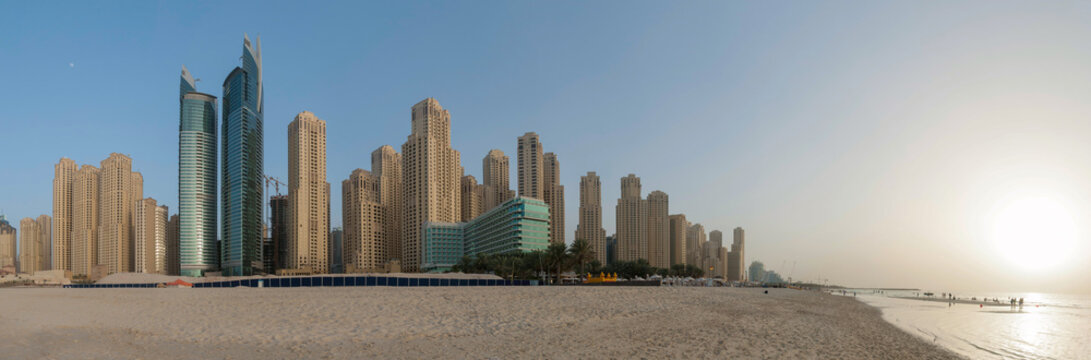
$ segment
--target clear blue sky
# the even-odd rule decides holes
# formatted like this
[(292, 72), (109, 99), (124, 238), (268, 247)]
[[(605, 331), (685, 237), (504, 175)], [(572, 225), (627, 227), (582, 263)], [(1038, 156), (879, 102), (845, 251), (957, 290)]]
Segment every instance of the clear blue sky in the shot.
[(1064, 251), (1087, 254), (1091, 220), (1091, 126), (1087, 120), (1091, 95), (1091, 4), (1084, 2), (727, 2), (500, 2), (97, 2), (7, 1), (0, 5), (0, 97), (4, 113), (0, 118), (0, 208), (13, 220), (51, 213), (52, 166), (62, 156), (94, 165), (114, 151), (129, 154), (145, 178), (144, 193), (177, 210), (178, 75), (183, 64), (199, 79), (198, 90), (220, 96), (222, 80), (240, 60), (243, 32), (262, 37), (265, 87), (265, 172), (285, 178), (287, 125), (299, 111), (309, 110), (328, 122), (328, 168), (334, 225), (340, 225), (340, 183), (354, 168), (369, 168), (369, 152), (386, 143), (399, 149), (410, 129), (410, 105), (433, 96), (452, 113), (452, 140), (468, 173), (480, 177), (482, 156), (495, 147), (514, 157), (516, 137), (528, 131), (540, 133), (546, 151), (558, 153), (567, 203), (567, 238), (575, 231), (579, 176), (594, 170), (603, 178), (606, 231), (612, 233), (620, 178), (631, 172), (641, 177), (645, 193), (659, 189), (669, 194), (671, 211), (728, 234), (736, 225), (748, 229), (748, 257), (787, 275), (795, 261), (795, 277), (865, 286), (904, 286), (1061, 291), (1080, 290), (1069, 275), (1091, 273), (1091, 266), (1075, 259), (1044, 273), (1015, 274), (991, 235), (990, 215), (1014, 196), (1046, 196), (1063, 205), (1077, 227), (1075, 244)]

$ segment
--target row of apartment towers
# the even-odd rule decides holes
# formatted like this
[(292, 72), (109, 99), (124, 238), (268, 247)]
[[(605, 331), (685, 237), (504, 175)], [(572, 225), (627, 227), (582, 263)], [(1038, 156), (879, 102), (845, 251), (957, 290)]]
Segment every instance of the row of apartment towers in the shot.
[[(330, 189), (326, 174), (326, 122), (307, 110), (297, 115), (288, 127), (289, 155), (288, 196), (272, 201), (273, 230), (264, 226), (263, 184), (269, 179), (263, 172), (263, 94), (260, 37), (254, 47), (244, 34), (242, 65), (233, 69), (223, 83), (222, 137), (217, 134), (217, 97), (196, 91), (196, 79), (183, 66), (180, 89), (179, 160), (179, 213), (167, 221), (165, 207), (157, 207), (163, 213), (163, 234), (150, 233), (163, 239), (163, 265), (138, 266), (137, 252), (152, 254), (136, 241), (137, 228), (160, 228), (134, 222), (137, 207), (146, 202), (135, 179), (118, 185), (119, 171), (110, 170), (100, 188), (112, 191), (98, 196), (97, 238), (89, 239), (85, 234), (86, 215), (74, 194), (78, 184), (74, 162), (64, 158), (57, 166), (54, 184), (53, 254), (53, 267), (87, 275), (98, 266), (106, 273), (130, 271), (177, 273), (196, 277), (219, 271), (224, 275), (247, 275), (277, 269), (328, 274), (333, 263), (330, 236)], [(483, 159), (482, 182), (463, 172), (459, 153), (450, 144), (450, 113), (429, 97), (411, 108), (411, 132), (399, 153), (387, 144), (372, 152), (371, 171), (356, 169), (342, 183), (343, 263), (347, 272), (380, 271), (396, 260), (405, 271), (419, 271), (422, 249), (421, 225), (427, 222), (466, 222), (516, 196), (509, 186), (509, 158), (500, 150), (491, 150)], [(664, 267), (680, 263), (705, 265), (727, 258), (695, 236), (694, 242), (674, 240), (674, 215), (667, 219), (667, 194), (657, 190), (641, 200), (639, 179), (631, 174), (622, 180), (622, 195), (617, 207), (619, 260), (647, 259), (653, 266)], [(545, 152), (538, 135), (532, 132), (517, 138), (518, 195), (544, 200), (550, 211), (550, 242), (564, 244), (564, 187), (559, 182), (559, 163), (556, 154)], [(579, 221), (575, 238), (589, 241), (600, 263), (606, 263), (606, 236), (602, 226), (601, 187), (597, 174), (590, 172), (581, 178)], [(742, 254), (741, 229), (737, 229), (732, 253)], [(119, 158), (131, 169), (131, 158), (113, 153), (109, 160)], [(688, 232), (698, 233), (694, 226), (685, 223)], [(87, 251), (96, 253), (95, 258), (86, 258)], [(78, 255), (91, 260), (72, 261)], [(113, 196), (128, 190), (128, 197)], [(122, 236), (124, 225), (131, 236)], [(218, 141), (222, 149), (217, 158)]]

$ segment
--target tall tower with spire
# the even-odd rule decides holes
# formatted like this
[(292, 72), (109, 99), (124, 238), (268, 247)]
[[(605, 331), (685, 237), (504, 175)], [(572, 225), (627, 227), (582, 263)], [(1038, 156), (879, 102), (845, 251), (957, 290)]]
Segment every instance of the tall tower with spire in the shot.
[(182, 275), (200, 277), (206, 272), (218, 270), (220, 256), (217, 252), (217, 162), (217, 108), (216, 97), (196, 91), (196, 80), (183, 65), (181, 76), (178, 175), (179, 203), (178, 226), (179, 258)]
[(263, 99), (262, 66), (260, 37), (254, 46), (245, 34), (241, 66), (237, 67), (228, 75), (223, 84), (223, 116), (222, 184), (221, 188), (222, 210), (220, 265), (224, 276), (241, 276), (252, 275), (255, 268), (260, 268), (261, 254), (263, 195)]

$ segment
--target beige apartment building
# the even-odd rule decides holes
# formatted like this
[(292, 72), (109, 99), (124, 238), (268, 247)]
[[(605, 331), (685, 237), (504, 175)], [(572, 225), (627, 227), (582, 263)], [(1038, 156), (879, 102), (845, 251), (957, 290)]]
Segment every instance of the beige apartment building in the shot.
[(482, 185), (484, 189), (484, 198), (481, 211), (485, 212), (494, 208), (515, 197), (515, 192), (510, 189), (509, 177), (510, 165), (509, 157), (504, 154), (501, 150), (493, 149), (483, 158), (483, 172)]
[(71, 254), (72, 238), (72, 226), (73, 186), (78, 168), (76, 163), (72, 159), (62, 157), (55, 167), (55, 172), (53, 182), (52, 232), (53, 236), (52, 247), (52, 270), (72, 270)]
[(289, 257), (288, 267), (293, 269), (308, 270), (314, 273), (324, 274), (329, 272), (329, 203), (330, 189), (326, 174), (326, 123), (307, 110), (297, 115), (288, 128), (288, 162), (289, 166), (288, 220), (287, 238)]
[(17, 250), (16, 246), (18, 233), (15, 227), (9, 223), (4, 215), (0, 214), (0, 269), (7, 267), (11, 267), (13, 272), (15, 270)]
[(669, 223), (670, 261), (671, 266), (680, 264), (684, 265), (687, 264), (687, 235), (690, 224), (686, 219), (684, 214), (669, 215)]
[(75, 176), (73, 183), (72, 210), (72, 243), (71, 258), (73, 275), (90, 275), (93, 267), (98, 264), (99, 234), (99, 183), (100, 171), (96, 166), (86, 165), (81, 165)]
[(607, 264), (606, 249), (606, 237), (602, 222), (602, 196), (600, 179), (595, 172), (588, 172), (585, 176), (581, 176), (580, 189), (579, 219), (575, 235), (576, 240), (584, 240), (588, 242), (594, 253), (594, 258), (603, 265)]
[(383, 243), (386, 247), (386, 258), (382, 261), (387, 261), (395, 259), (401, 259), (402, 244), (401, 240), (404, 214), (403, 204), (404, 200), (403, 187), (402, 157), (391, 145), (384, 145), (372, 152), (371, 157), (371, 174), (379, 179), (380, 185), (380, 203), (385, 209), (382, 220), (385, 231), (385, 239)]
[[(133, 249), (133, 219), (136, 196), (142, 195), (142, 177), (132, 171), (132, 159), (124, 154), (114, 153), (100, 163), (98, 193), (98, 215), (99, 219), (98, 230), (97, 265), (102, 266), (106, 275), (114, 273), (132, 271)], [(133, 181), (141, 181), (138, 185)]]
[(704, 245), (707, 241), (707, 236), (703, 226), (699, 223), (691, 225), (687, 230), (686, 240), (687, 258), (687, 264), (696, 265), (703, 268), (702, 270), (707, 271), (707, 267), (703, 267), (704, 254), (703, 253)]
[(135, 234), (134, 239), (134, 272), (161, 274), (168, 275), (168, 248), (168, 210), (166, 206), (159, 206), (154, 198), (146, 198), (137, 201), (134, 219)]
[(50, 248), (51, 218), (47, 215), (41, 215), (36, 219), (27, 217), (20, 221), (19, 243), (19, 272), (31, 274), (37, 271), (49, 270), (48, 261), (49, 257), (47, 254)]
[(551, 152), (543, 154), (543, 177), (542, 182), (544, 202), (549, 206), (550, 212), (550, 243), (565, 244), (565, 215), (564, 186), (560, 184), (560, 177), (559, 162), (556, 155)]
[(728, 254), (727, 275), (727, 279), (731, 281), (746, 281), (745, 270), (745, 231), (740, 227), (736, 227), (734, 230), (734, 238), (730, 253)]
[(342, 182), (343, 252), (343, 260), (347, 274), (378, 271), (391, 258), (389, 242), (393, 241), (397, 234), (388, 232), (390, 228), (386, 222), (391, 218), (386, 215), (393, 209), (382, 204), (382, 178), (362, 169), (356, 169), (351, 173), (350, 177)]
[(647, 244), (648, 252), (646, 256), (651, 266), (662, 268), (669, 268), (670, 264), (670, 235), (669, 212), (669, 198), (667, 194), (661, 191), (654, 191), (649, 193), (646, 201), (647, 205)]
[(402, 270), (412, 272), (419, 271), (422, 257), (422, 227), (424, 222), (458, 222), (461, 216), (460, 165), (460, 153), (451, 147), (450, 136), (451, 123), (449, 111), (443, 109), (435, 99), (429, 98), (414, 105), (412, 109), (412, 132), (402, 146), (404, 203), (402, 258)]
[(465, 175), (461, 177), (460, 195), (461, 199), (461, 211), (460, 222), (467, 222), (479, 216), (483, 212), (482, 204), (484, 200), (484, 190), (483, 186), (479, 185), (476, 180), (472, 175)]
[(517, 139), (517, 160), (518, 192), (519, 196), (528, 197), (539, 199), (544, 201), (543, 176), (543, 150), (537, 134), (533, 132), (528, 132)]
[(723, 233), (719, 230), (713, 230), (708, 233), (708, 242), (706, 246), (705, 253), (706, 260), (709, 264), (705, 266), (715, 266), (715, 272), (714, 276), (718, 276), (726, 279), (726, 255), (722, 256), (720, 249), (723, 249)]
[(641, 198), (641, 188), (640, 179), (632, 173), (621, 179), (621, 196), (616, 207), (617, 247), (617, 261), (635, 261), (648, 255), (647, 220), (647, 201)]

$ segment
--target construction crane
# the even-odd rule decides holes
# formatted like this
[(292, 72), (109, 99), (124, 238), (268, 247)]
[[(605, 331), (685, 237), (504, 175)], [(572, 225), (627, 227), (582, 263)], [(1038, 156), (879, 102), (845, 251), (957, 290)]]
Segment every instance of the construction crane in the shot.
[(278, 196), (281, 195), (279, 189), (279, 185), (283, 185), (287, 186), (288, 185), (273, 177), (268, 175), (264, 175), (263, 177), (265, 180), (266, 194), (270, 194), (269, 191), (269, 186), (272, 182)]

